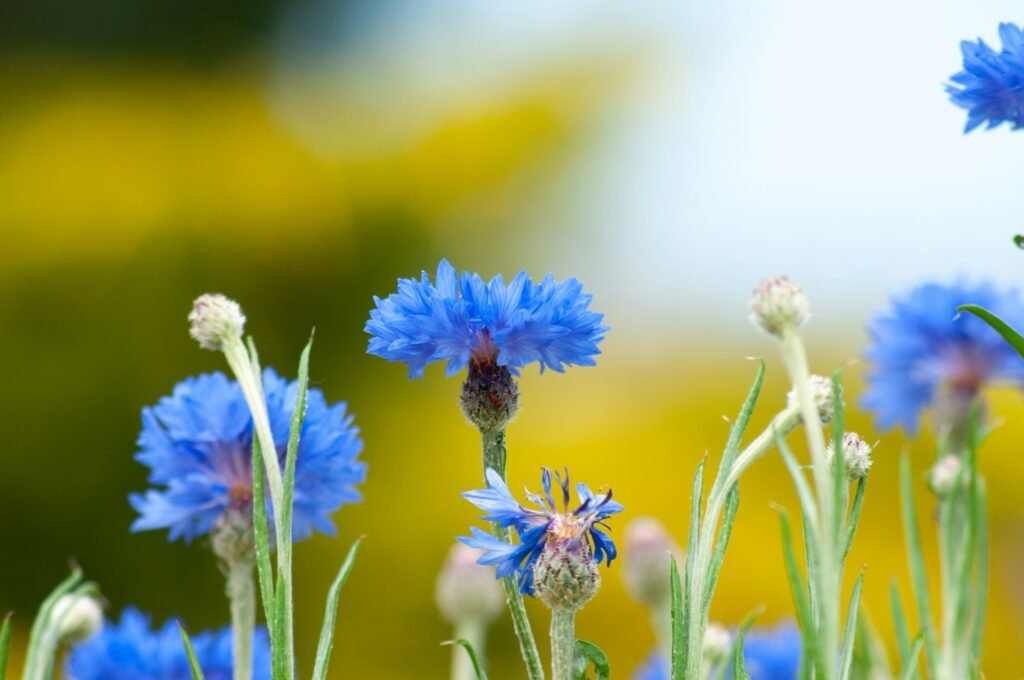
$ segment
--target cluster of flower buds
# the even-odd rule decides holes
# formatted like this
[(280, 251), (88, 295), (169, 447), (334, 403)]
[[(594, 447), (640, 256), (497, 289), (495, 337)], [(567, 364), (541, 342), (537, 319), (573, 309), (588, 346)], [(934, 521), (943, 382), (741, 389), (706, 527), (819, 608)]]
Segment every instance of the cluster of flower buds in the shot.
[[(835, 392), (832, 380), (818, 375), (810, 375), (811, 390), (822, 424), (828, 424), (833, 419), (835, 408)], [(799, 402), (795, 388), (787, 394), (787, 403), (790, 408), (797, 407)]]
[[(858, 480), (866, 477), (867, 473), (873, 462), (871, 455), (873, 447), (869, 444), (858, 434), (852, 432), (848, 432), (843, 435), (842, 444), (842, 459), (845, 465), (847, 476), (849, 480)], [(826, 460), (831, 464), (835, 458), (835, 447), (831, 442), (826, 449)]]

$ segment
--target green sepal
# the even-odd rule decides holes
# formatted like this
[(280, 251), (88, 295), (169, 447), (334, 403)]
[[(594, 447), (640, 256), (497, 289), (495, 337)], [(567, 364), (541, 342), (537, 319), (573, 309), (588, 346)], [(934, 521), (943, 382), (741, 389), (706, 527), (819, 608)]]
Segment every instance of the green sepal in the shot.
[(576, 640), (574, 651), (574, 674), (575, 680), (588, 680), (587, 669), (591, 663), (595, 669), (594, 680), (610, 680), (610, 666), (607, 656), (601, 648), (594, 644), (584, 640)]

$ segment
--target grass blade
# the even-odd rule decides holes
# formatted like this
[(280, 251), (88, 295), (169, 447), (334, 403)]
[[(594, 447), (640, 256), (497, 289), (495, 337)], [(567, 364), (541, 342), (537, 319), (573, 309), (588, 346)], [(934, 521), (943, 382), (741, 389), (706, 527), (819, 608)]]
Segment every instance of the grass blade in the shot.
[(909, 634), (909, 628), (901, 602), (897, 584), (894, 578), (890, 585), (890, 601), (893, 618), (900, 664), (900, 667), (904, 667), (910, 655), (910, 648), (911, 644)]
[(786, 510), (779, 505), (775, 509), (779, 517), (784, 560), (786, 573), (794, 603), (794, 608), (803, 641), (808, 667), (815, 668), (816, 648), (816, 637), (813, 625), (813, 620), (804, 583), (801, 581), (799, 569), (795, 554), (790, 517)]
[(487, 680), (487, 675), (471, 643), (464, 639), (459, 639), (440, 643), (443, 645), (456, 645), (464, 649), (469, 657), (471, 663), (477, 680)]
[(326, 601), (325, 612), (316, 654), (316, 660), (313, 675), (313, 680), (326, 680), (333, 644), (334, 632), (338, 602), (341, 590), (347, 580), (355, 562), (363, 538), (359, 537), (352, 545), (337, 575), (328, 592)]
[(193, 680), (204, 680), (204, 676), (195, 653), (190, 639), (183, 625), (179, 621), (178, 625), (182, 640), (184, 645), (190, 668)]
[(583, 640), (576, 640), (575, 644), (574, 667), (576, 680), (587, 680), (587, 670), (588, 664), (593, 664), (595, 671), (595, 680), (610, 680), (610, 666), (607, 656), (601, 648), (594, 644)]
[(843, 640), (839, 666), (840, 680), (849, 680), (856, 634), (860, 599), (863, 585), (864, 571), (862, 570), (855, 583), (848, 609), (846, 627)]
[(1024, 358), (1024, 337), (991, 311), (977, 305), (968, 304), (957, 307), (957, 312), (966, 312), (974, 315), (986, 323), (996, 331)]
[(900, 673), (899, 680), (912, 680), (917, 674), (916, 670), (917, 660), (919, 656), (923, 640), (922, 634), (920, 632), (914, 639), (906, 658), (903, 663), (902, 669)]
[(900, 472), (901, 504), (913, 595), (916, 603), (919, 621), (923, 635), (925, 655), (928, 671), (928, 677), (935, 677), (937, 660), (937, 646), (931, 620), (931, 606), (920, 535), (913, 495), (909, 455), (905, 451), (901, 457)]
[(685, 629), (683, 619), (683, 609), (682, 604), (683, 598), (677, 562), (673, 554), (670, 564), (671, 623), (671, 680), (684, 680), (685, 670), (685, 656), (684, 647)]

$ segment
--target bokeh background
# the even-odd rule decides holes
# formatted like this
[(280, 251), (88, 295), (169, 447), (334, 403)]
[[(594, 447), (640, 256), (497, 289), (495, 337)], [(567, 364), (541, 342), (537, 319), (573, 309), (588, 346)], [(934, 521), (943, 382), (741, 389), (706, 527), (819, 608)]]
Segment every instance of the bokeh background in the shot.
[[(1020, 7), (1008, 1), (864, 0), (855, 4), (816, 0), (460, 2), (453, 0), (151, 1), (5, 0), (0, 6), (0, 419), (5, 438), (0, 476), (0, 609), (16, 610), (16, 645), (23, 644), (33, 609), (75, 558), (102, 587), (114, 615), (130, 603), (198, 630), (226, 621), (221, 578), (205, 545), (168, 544), (163, 533), (129, 534), (128, 492), (145, 488), (146, 470), (132, 459), (140, 412), (187, 375), (224, 366), (188, 338), (185, 317), (193, 296), (222, 290), (243, 303), (265, 362), (291, 373), (310, 327), (318, 328), (311, 375), (330, 400), (347, 400), (364, 435), (370, 471), (363, 503), (338, 513), (339, 539), (317, 537), (296, 549), (299, 651), (309, 667), (327, 586), (351, 540), (368, 536), (357, 568), (342, 596), (332, 674), (336, 678), (444, 678), (450, 651), (437, 645), (450, 635), (432, 604), (434, 578), (454, 537), (474, 522), (474, 511), (457, 494), (480, 483), (478, 441), (455, 405), (460, 382), (432, 369), (423, 382), (407, 382), (404, 368), (366, 355), (363, 328), (372, 298), (444, 258), (486, 275), (519, 271), (583, 279), (612, 327), (597, 368), (523, 377), (523, 412), (509, 433), (512, 486), (535, 481), (539, 465), (565, 465), (593, 485), (611, 484), (631, 516), (658, 515), (683, 543), (692, 472), (706, 451), (714, 461), (755, 370), (746, 355), (769, 358), (769, 378), (752, 427), (763, 426), (783, 401), (786, 387), (772, 344), (745, 321), (748, 290), (765, 274), (788, 273), (810, 292), (815, 315), (807, 333), (814, 368), (822, 373), (861, 355), (864, 321), (895, 292), (924, 279), (989, 278), (1008, 284), (1024, 280), (1024, 257), (1008, 241), (1020, 224), (1021, 137), (1002, 131), (961, 136), (964, 114), (946, 103), (940, 85), (958, 66), (960, 38), (994, 38), (997, 22), (1016, 18)], [(1024, 412), (1019, 393), (996, 391), (993, 411), (1006, 421), (983, 452), (993, 514), (992, 594), (984, 666), (989, 678), (1018, 678), (1024, 633), (1024, 510), (1020, 500)], [(713, 614), (729, 624), (761, 604), (765, 623), (790, 616), (772, 501), (797, 507), (783, 466), (769, 455), (743, 481), (743, 501)], [(850, 560), (867, 565), (866, 608), (889, 635), (887, 591), (891, 578), (908, 594), (896, 495), (897, 455), (908, 447), (918, 471), (931, 464), (931, 442), (882, 435), (861, 531)], [(604, 646), (621, 678), (653, 646), (645, 612), (625, 596), (616, 562), (599, 597), (579, 618), (579, 635)], [(490, 649), (498, 680), (521, 676), (509, 625), (494, 629)], [(847, 367), (848, 395), (860, 392), (862, 364)], [(853, 407), (850, 426), (875, 436), (866, 416)], [(933, 509), (922, 481), (917, 489), (923, 518)], [(934, 533), (925, 527), (926, 550), (934, 556)], [(534, 607), (536, 629), (543, 632), (545, 613)]]

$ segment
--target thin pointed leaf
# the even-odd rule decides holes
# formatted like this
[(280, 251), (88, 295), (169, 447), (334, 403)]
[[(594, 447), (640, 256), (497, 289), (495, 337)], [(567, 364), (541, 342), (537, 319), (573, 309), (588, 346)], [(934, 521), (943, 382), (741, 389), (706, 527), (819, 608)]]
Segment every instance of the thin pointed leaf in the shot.
[(831, 528), (834, 533), (832, 539), (836, 554), (842, 555), (842, 549), (845, 544), (846, 536), (843, 528), (847, 509), (849, 487), (843, 455), (843, 440), (845, 432), (845, 412), (843, 398), (843, 390), (840, 380), (840, 369), (835, 370), (832, 379), (834, 410), (832, 420), (832, 434), (834, 454), (831, 468), (833, 487), (832, 499), (835, 499), (831, 521)]
[(742, 438), (748, 424), (762, 387), (765, 373), (765, 361), (759, 359), (757, 374), (735, 422), (730, 429), (729, 437), (719, 466), (719, 471), (714, 484), (712, 493), (720, 490), (726, 479), (739, 450)]
[(576, 640), (574, 654), (574, 668), (576, 680), (587, 680), (587, 669), (589, 664), (593, 664), (595, 671), (595, 680), (610, 680), (610, 666), (607, 656), (601, 648), (594, 644), (583, 640)]
[(900, 598), (897, 584), (894, 578), (890, 585), (890, 600), (896, 636), (897, 648), (899, 655), (900, 667), (904, 667), (910, 656), (910, 648), (911, 644), (909, 634), (909, 629)]
[(204, 680), (204, 676), (193, 648), (191, 641), (187, 632), (183, 625), (179, 622), (178, 624), (181, 637), (184, 645), (190, 668), (193, 680)]
[(685, 562), (684, 585), (686, 596), (683, 603), (683, 627), (685, 632), (682, 646), (684, 658), (688, 658), (691, 653), (701, 654), (702, 650), (689, 650), (689, 631), (695, 620), (699, 620), (701, 613), (696, 608), (703, 603), (703, 596), (696, 598), (692, 597), (692, 584), (695, 577), (695, 562), (701, 527), (701, 504), (703, 489), (703, 476), (706, 459), (702, 459), (695, 474), (692, 491), (691, 517), (687, 553)]
[(39, 677), (42, 671), (39, 667), (39, 656), (41, 647), (45, 644), (46, 629), (54, 607), (57, 601), (64, 595), (70, 592), (77, 587), (83, 578), (82, 570), (75, 565), (70, 575), (63, 580), (47, 597), (41, 605), (31, 628), (24, 672), (24, 678), (29, 679)]
[(935, 677), (938, 654), (936, 642), (931, 620), (931, 606), (920, 535), (913, 495), (910, 463), (908, 454), (904, 452), (900, 465), (901, 501), (903, 520), (911, 579), (912, 590), (917, 608), (919, 621), (924, 637), (924, 646), (929, 678)]
[(775, 443), (782, 456), (796, 488), (805, 524), (810, 528), (812, 534), (817, 532), (816, 506), (814, 497), (793, 453), (779, 433), (775, 432)]
[(975, 315), (986, 323), (1002, 336), (1023, 358), (1024, 356), (1024, 337), (999, 317), (990, 311), (980, 306), (972, 304), (961, 305), (957, 309), (958, 312), (966, 312)]
[(5, 680), (6, 678), (11, 637), (11, 623), (12, 613), (9, 612), (4, 618), (3, 622), (0, 626), (0, 680)]
[(252, 505), (256, 562), (262, 602), (266, 622), (275, 622), (275, 609), (274, 576), (270, 558), (269, 533), (266, 505), (263, 458), (258, 438), (253, 436), (252, 447), (253, 501)]
[(841, 556), (841, 562), (845, 562), (855, 537), (861, 514), (866, 489), (867, 481), (867, 477), (862, 477), (858, 483), (846, 528), (846, 533), (845, 542)]
[(745, 669), (744, 642), (745, 637), (758, 613), (755, 611), (747, 616), (741, 624), (737, 632), (737, 636), (733, 646), (732, 654), (733, 664), (733, 680), (750, 680), (750, 676)]
[(862, 569), (855, 583), (847, 614), (847, 618), (839, 664), (840, 680), (849, 680), (856, 635), (859, 606), (863, 584), (864, 574)]
[(784, 508), (779, 506), (775, 508), (779, 518), (780, 524), (784, 561), (786, 573), (794, 603), (794, 609), (796, 614), (809, 667), (814, 667), (814, 660), (816, 656), (816, 637), (814, 629), (812, 616), (804, 583), (801, 580), (794, 549), (790, 517)]
[(979, 481), (977, 452), (979, 411), (977, 401), (971, 410), (968, 436), (969, 446), (967, 454), (968, 484), (966, 502), (967, 518), (966, 527), (961, 538), (961, 545), (959, 549), (959, 557), (953, 577), (958, 585), (954, 613), (953, 630), (959, 631), (969, 626), (968, 615), (969, 598), (971, 594), (971, 575), (976, 554), (977, 535), (980, 522), (977, 499), (978, 495)]
[(683, 619), (682, 602), (683, 598), (678, 567), (675, 557), (671, 555), (670, 566), (671, 621), (671, 680), (684, 680), (685, 670), (685, 660), (684, 645), (685, 629)]
[(337, 575), (328, 592), (324, 617), (317, 649), (313, 680), (326, 680), (328, 668), (333, 645), (334, 631), (339, 595), (353, 567), (363, 538), (359, 537), (352, 545)]
[(475, 675), (477, 680), (487, 680), (487, 675), (472, 645), (469, 641), (460, 638), (456, 640), (442, 642), (442, 645), (456, 645), (465, 650), (469, 658)]
[(733, 486), (726, 499), (726, 505), (722, 522), (716, 541), (713, 555), (710, 563), (703, 600), (703, 611), (708, 611), (717, 583), (721, 567), (724, 561), (739, 503), (739, 489), (738, 484)]
[(297, 389), (295, 406), (292, 416), (286, 452), (286, 460), (284, 478), (283, 522), (289, 531), (292, 523), (295, 470), (299, 441), (306, 410), (309, 359), (313, 340), (312, 336), (304, 348), (300, 357), (297, 380)]
[(900, 673), (899, 680), (912, 680), (917, 674), (916, 668), (917, 662), (923, 642), (922, 633), (918, 633), (915, 637), (904, 662)]
[(979, 483), (977, 492), (976, 501), (977, 506), (975, 510), (978, 516), (978, 532), (977, 549), (978, 553), (977, 578), (973, 599), (975, 605), (972, 622), (970, 637), (970, 649), (971, 661), (976, 664), (980, 662), (987, 606), (989, 559), (989, 534), (987, 513), (986, 494), (984, 484)]

